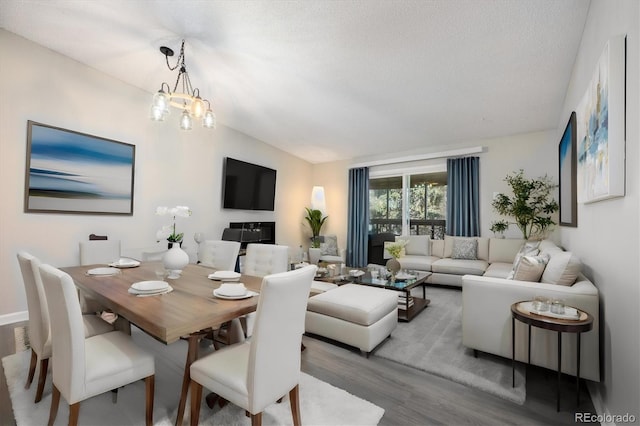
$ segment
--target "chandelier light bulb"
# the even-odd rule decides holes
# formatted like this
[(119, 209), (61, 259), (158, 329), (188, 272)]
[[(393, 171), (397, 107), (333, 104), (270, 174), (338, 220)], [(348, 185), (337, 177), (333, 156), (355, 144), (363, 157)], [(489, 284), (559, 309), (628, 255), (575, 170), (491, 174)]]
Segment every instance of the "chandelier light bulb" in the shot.
[(154, 121), (164, 121), (165, 115), (166, 115), (162, 109), (154, 105), (150, 108), (150, 118)]
[(191, 130), (192, 128), (192, 119), (188, 111), (184, 110), (181, 117), (180, 122), (180, 128), (183, 130)]
[(169, 114), (169, 104), (170, 98), (168, 94), (161, 89), (154, 95), (153, 100), (153, 104), (152, 102), (153, 107), (158, 109), (164, 114)]
[(191, 103), (191, 108), (190, 106), (192, 116), (199, 119), (203, 116), (205, 110), (205, 106), (203, 101), (202, 100), (198, 95)]
[(208, 109), (205, 114), (202, 120), (202, 123), (203, 127), (207, 128), (211, 128), (215, 129), (216, 127), (216, 119), (215, 115), (212, 111), (211, 109)]

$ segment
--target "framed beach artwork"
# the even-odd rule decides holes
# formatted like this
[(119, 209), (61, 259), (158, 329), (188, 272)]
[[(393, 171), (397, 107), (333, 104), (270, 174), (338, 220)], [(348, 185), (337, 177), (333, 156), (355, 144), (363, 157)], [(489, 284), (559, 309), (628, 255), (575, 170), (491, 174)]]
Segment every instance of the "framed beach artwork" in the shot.
[(578, 203), (589, 203), (625, 195), (625, 63), (626, 41), (625, 36), (619, 36), (609, 40), (600, 57), (586, 91), (576, 110), (577, 126), (577, 157), (578, 167), (577, 171)]
[(576, 133), (576, 113), (572, 112), (559, 144), (559, 184), (560, 200), (559, 204), (560, 226), (577, 227), (577, 180)]
[(133, 215), (133, 198), (135, 155), (135, 145), (120, 142), (30, 121), (27, 123), (27, 148), (24, 207), (25, 212)]

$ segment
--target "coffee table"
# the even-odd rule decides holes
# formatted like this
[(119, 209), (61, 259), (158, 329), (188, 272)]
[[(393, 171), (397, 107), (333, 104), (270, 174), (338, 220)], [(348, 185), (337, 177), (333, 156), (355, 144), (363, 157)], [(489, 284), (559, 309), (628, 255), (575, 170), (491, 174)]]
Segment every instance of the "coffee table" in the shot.
[[(398, 321), (409, 322), (430, 304), (430, 300), (426, 298), (426, 280), (432, 273), (421, 271), (415, 274), (415, 278), (406, 280), (383, 279), (379, 278), (373, 279), (367, 270), (364, 275), (357, 277), (349, 275), (342, 275), (334, 277), (316, 277), (315, 280), (329, 282), (341, 285), (351, 283), (387, 289), (404, 293), (403, 302), (399, 301), (398, 316)], [(418, 286), (422, 286), (422, 297), (412, 296), (410, 291)], [(352, 270), (358, 268), (346, 268)]]

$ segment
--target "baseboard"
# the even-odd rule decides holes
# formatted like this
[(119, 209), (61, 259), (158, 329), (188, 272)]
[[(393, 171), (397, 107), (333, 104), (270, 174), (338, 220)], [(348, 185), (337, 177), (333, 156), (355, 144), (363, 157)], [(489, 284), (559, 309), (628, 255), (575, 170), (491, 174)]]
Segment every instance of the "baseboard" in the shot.
[(9, 314), (1, 315), (0, 316), (0, 325), (5, 325), (28, 320), (28, 311), (20, 311), (22, 312), (17, 312)]
[(600, 384), (592, 381), (586, 380), (587, 386), (596, 414), (602, 426), (616, 426), (616, 423), (610, 420), (613, 418), (610, 415), (609, 411), (605, 405), (600, 391)]

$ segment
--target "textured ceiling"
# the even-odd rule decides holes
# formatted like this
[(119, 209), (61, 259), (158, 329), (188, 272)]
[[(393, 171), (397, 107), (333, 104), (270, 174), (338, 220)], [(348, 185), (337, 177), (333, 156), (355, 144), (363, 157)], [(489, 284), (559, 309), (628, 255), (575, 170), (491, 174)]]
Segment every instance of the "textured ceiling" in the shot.
[(17, 34), (152, 93), (158, 90), (161, 81), (175, 82), (175, 74), (168, 71), (158, 47), (165, 44), (178, 52), (182, 38), (186, 39), (186, 64), (193, 83), (205, 98), (211, 99), (219, 122), (314, 163), (435, 146), (555, 128), (561, 120), (561, 109), (589, 6), (589, 0), (373, 0), (315, 1), (79, 0), (0, 0), (0, 27)]

